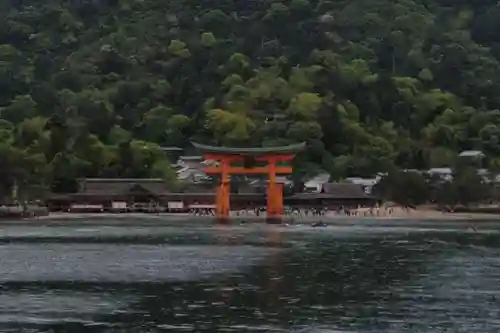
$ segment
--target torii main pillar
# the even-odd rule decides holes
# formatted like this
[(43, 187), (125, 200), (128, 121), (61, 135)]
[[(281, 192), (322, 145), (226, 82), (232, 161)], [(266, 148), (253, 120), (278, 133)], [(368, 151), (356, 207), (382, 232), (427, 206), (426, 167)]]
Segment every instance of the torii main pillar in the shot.
[(215, 197), (216, 215), (219, 221), (227, 221), (230, 215), (230, 188), (229, 179), (231, 174), (264, 174), (268, 176), (267, 196), (267, 209), (266, 214), (269, 221), (275, 220), (284, 214), (283, 201), (283, 191), (282, 184), (278, 183), (276, 178), (278, 174), (289, 174), (293, 171), (291, 165), (280, 165), (283, 163), (289, 163), (294, 157), (296, 153), (304, 149), (305, 143), (279, 147), (259, 148), (239, 148), (217, 147), (199, 144), (200, 143), (191, 143), (203, 153), (205, 160), (212, 160), (217, 162), (218, 166), (207, 167), (202, 170), (208, 174), (219, 174), (220, 180), (215, 189)]

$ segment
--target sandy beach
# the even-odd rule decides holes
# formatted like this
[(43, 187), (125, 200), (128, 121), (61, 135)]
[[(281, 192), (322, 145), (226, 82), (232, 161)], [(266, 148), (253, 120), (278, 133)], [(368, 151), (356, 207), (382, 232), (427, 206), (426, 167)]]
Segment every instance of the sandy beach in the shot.
[[(298, 223), (320, 221), (327, 223), (345, 222), (376, 221), (442, 221), (473, 220), (500, 221), (500, 215), (495, 214), (473, 213), (445, 213), (430, 209), (411, 209), (407, 210), (397, 207), (392, 209), (390, 214), (385, 211), (376, 212), (372, 215), (365, 216), (363, 210), (352, 216), (329, 214), (322, 216), (287, 215), (282, 217), (283, 221), (290, 223)], [(51, 213), (47, 216), (23, 219), (15, 222), (24, 222), (49, 221), (60, 222), (73, 220), (83, 222), (102, 221), (103, 219), (112, 220), (116, 223), (124, 222), (124, 223), (139, 219), (159, 222), (177, 222), (198, 221), (202, 220), (213, 221), (216, 219), (212, 216), (196, 216), (185, 213), (161, 213), (157, 214), (139, 213), (124, 213), (120, 214), (112, 213), (58, 213)], [(239, 221), (257, 222), (265, 220), (265, 216), (253, 216), (232, 216), (230, 220)]]

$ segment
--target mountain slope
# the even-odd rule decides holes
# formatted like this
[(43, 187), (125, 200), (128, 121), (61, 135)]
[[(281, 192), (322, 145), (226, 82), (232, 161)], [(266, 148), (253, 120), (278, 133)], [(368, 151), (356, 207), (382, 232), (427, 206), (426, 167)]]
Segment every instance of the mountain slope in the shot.
[(188, 147), (190, 139), (213, 144), (240, 146), (275, 145), (307, 140), (310, 149), (296, 160), (298, 174), (311, 172), (320, 165), (335, 177), (372, 174), (395, 166), (413, 168), (449, 165), (461, 149), (481, 149), (491, 158), (499, 153), (499, 48), (497, 33), (500, 11), (495, 3), (479, 5), (472, 1), (420, 0), (363, 0), (219, 1), (216, 6), (210, 1), (108, 0), (9, 0), (0, 7), (0, 158), (3, 162), (2, 190), (6, 193), (15, 181), (27, 188), (47, 185), (58, 191), (70, 191), (76, 177), (86, 176), (171, 177), (172, 173), (159, 146)]

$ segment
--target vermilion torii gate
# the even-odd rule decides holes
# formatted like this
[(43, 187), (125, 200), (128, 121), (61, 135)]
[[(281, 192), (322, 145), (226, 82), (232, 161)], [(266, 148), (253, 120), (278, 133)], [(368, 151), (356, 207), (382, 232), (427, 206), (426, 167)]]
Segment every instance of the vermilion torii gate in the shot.
[[(212, 160), (218, 162), (217, 166), (204, 167), (203, 171), (208, 174), (216, 174), (220, 175), (220, 181), (216, 188), (216, 197), (215, 201), (216, 211), (216, 217), (223, 219), (228, 218), (230, 210), (230, 199), (229, 176), (232, 174), (267, 174), (268, 179), (267, 196), (267, 217), (278, 217), (284, 214), (283, 203), (283, 191), (282, 184), (277, 183), (276, 176), (279, 174), (289, 174), (293, 171), (291, 165), (278, 165), (278, 163), (291, 161), (297, 153), (305, 148), (305, 143), (296, 144), (287, 146), (259, 148), (236, 148), (220, 147), (205, 145), (192, 142), (193, 146), (202, 151), (205, 160)], [(260, 167), (258, 164), (264, 164)]]

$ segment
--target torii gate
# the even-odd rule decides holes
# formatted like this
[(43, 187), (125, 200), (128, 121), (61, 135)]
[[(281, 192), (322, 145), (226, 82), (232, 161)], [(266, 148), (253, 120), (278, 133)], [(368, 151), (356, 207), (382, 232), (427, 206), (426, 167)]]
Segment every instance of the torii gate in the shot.
[[(267, 217), (273, 218), (281, 216), (284, 212), (283, 205), (283, 191), (282, 184), (277, 183), (276, 178), (277, 174), (288, 174), (292, 173), (292, 167), (289, 165), (278, 165), (278, 163), (291, 161), (297, 153), (304, 149), (306, 145), (305, 143), (296, 144), (287, 146), (259, 148), (234, 148), (210, 146), (192, 142), (193, 146), (202, 151), (205, 160), (213, 160), (218, 162), (218, 166), (212, 166), (202, 169), (207, 174), (216, 174), (220, 175), (220, 182), (216, 187), (216, 196), (215, 200), (216, 210), (216, 216), (221, 219), (225, 219), (229, 217), (230, 207), (230, 199), (229, 178), (230, 174), (267, 174), (268, 179), (267, 196)], [(263, 166), (255, 166), (258, 162), (266, 164)]]

